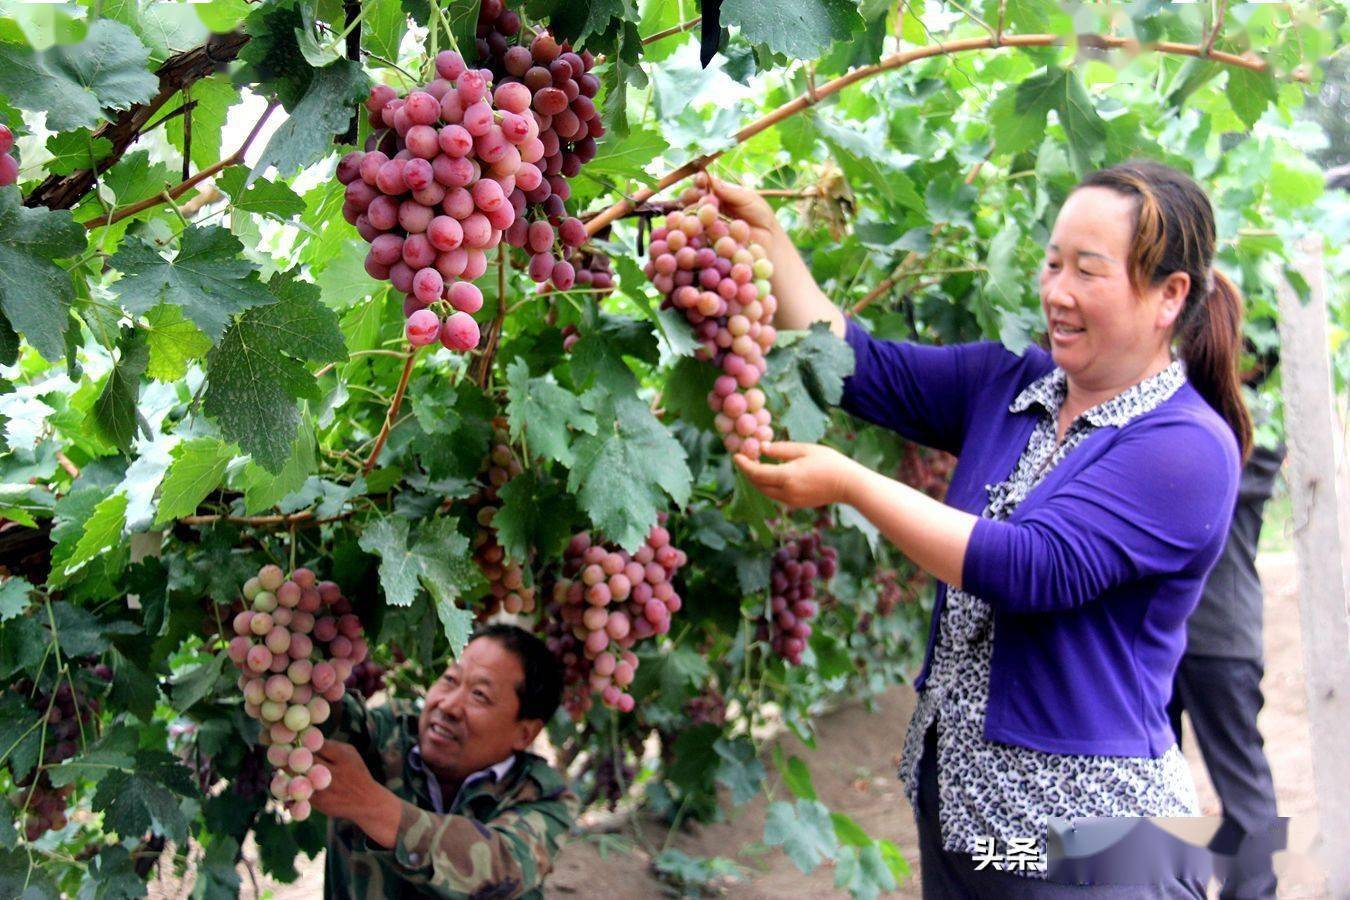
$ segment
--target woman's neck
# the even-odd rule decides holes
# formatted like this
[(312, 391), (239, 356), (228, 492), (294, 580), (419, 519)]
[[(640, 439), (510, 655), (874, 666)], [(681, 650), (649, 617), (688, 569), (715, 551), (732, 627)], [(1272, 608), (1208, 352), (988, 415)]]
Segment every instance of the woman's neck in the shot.
[(1078, 379), (1071, 375), (1067, 376), (1067, 396), (1060, 412), (1059, 423), (1059, 435), (1061, 439), (1071, 423), (1086, 411), (1107, 401), (1135, 385), (1164, 371), (1172, 362), (1170, 351), (1165, 348), (1162, 352), (1151, 359), (1147, 364), (1129, 376), (1115, 378), (1099, 383)]

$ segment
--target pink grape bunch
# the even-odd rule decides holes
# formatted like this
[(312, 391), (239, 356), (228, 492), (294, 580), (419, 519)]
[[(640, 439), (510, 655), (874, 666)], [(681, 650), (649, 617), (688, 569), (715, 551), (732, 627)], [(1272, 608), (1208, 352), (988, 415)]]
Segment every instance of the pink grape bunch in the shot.
[(819, 611), (815, 601), (817, 580), (827, 582), (837, 571), (837, 550), (823, 543), (817, 531), (792, 536), (775, 553), (771, 564), (770, 587), (769, 624), (765, 630), (773, 651), (793, 665), (799, 665), (812, 629), (810, 623)]
[(521, 562), (508, 558), (502, 545), (498, 542), (493, 520), (500, 507), (499, 490), (524, 470), (510, 444), (505, 420), (496, 420), (494, 426), (491, 448), (484, 460), (479, 489), (470, 499), (470, 507), (475, 509), (476, 528), (472, 543), (474, 560), (489, 582), (490, 596), (479, 617), (485, 620), (499, 611), (515, 614), (535, 612), (536, 592), (534, 585), (526, 583), (528, 574)]
[(228, 655), (241, 672), (237, 683), (244, 696), (244, 711), (261, 723), (259, 742), (266, 747), (266, 759), (275, 769), (268, 788), (273, 797), (284, 804), (296, 822), (309, 817), (311, 794), (331, 784), (331, 772), (314, 758), (325, 740), (318, 726), (329, 718), (332, 704), (340, 701), (353, 668), (369, 655), (361, 623), (336, 582), (319, 582), (313, 570), (297, 568), (288, 579), (277, 565), (266, 565), (244, 583), (241, 594), (249, 606), (234, 617)]
[(482, 292), (474, 283), (487, 269), (487, 251), (497, 246), (526, 206), (526, 189), (537, 188), (545, 178), (539, 166), (546, 150), (530, 108), (531, 92), (522, 84), (493, 84), (489, 70), (467, 68), (459, 53), (444, 50), (435, 57), (436, 79), (400, 98), (389, 85), (375, 85), (365, 105), (376, 131), (367, 142), (366, 151), (349, 152), (337, 165), (337, 179), (346, 186), (342, 214), (371, 246), (364, 264), (371, 277), (388, 280), (405, 295), (406, 335), (412, 345), (423, 346), (439, 341), (450, 350), (474, 350), (482, 336), (474, 315), (483, 305)]
[(707, 398), (726, 449), (758, 460), (763, 446), (774, 437), (764, 391), (757, 386), (767, 369), (766, 357), (777, 336), (771, 321), (778, 305), (768, 282), (774, 269), (763, 247), (750, 241), (750, 226), (746, 221), (721, 217), (717, 196), (694, 193), (683, 196), (686, 208), (669, 213), (663, 224), (653, 230), (645, 273), (663, 295), (662, 307), (680, 310), (702, 344), (696, 356), (714, 363), (722, 370)]
[[(96, 736), (93, 730), (100, 706), (99, 700), (72, 686), (71, 680), (61, 681), (53, 691), (38, 689), (31, 680), (24, 679), (15, 684), (15, 690), (26, 697), (29, 707), (43, 715), (45, 728), (40, 765), (13, 779), (17, 790), (8, 797), (14, 805), (28, 841), (35, 841), (48, 831), (66, 827), (69, 799), (76, 787), (72, 782), (57, 788), (50, 780), (48, 768), (71, 758), (79, 752), (82, 739), (90, 744)], [(97, 665), (90, 670), (91, 677), (104, 682), (111, 682), (112, 672), (107, 665)]]
[(597, 155), (597, 139), (606, 133), (595, 102), (600, 80), (591, 71), (596, 61), (589, 51), (573, 52), (569, 43), (558, 41), (547, 29), (534, 34), (526, 45), (519, 13), (507, 8), (502, 0), (482, 0), (477, 29), (478, 56), (501, 84), (518, 83), (530, 91), (532, 110), (544, 152), (539, 164), (545, 177), (538, 185), (524, 188), (528, 211), (506, 233), (505, 240), (512, 246), (526, 249), (530, 255), (528, 274), (537, 283), (550, 283), (559, 290), (570, 290), (577, 281), (578, 270), (571, 257), (588, 236), (581, 220), (567, 215), (566, 202), (570, 197), (569, 180)]
[[(590, 289), (598, 300), (612, 293), (616, 284), (609, 257), (601, 251), (581, 251), (578, 255), (576, 274), (576, 285)], [(564, 352), (569, 353), (581, 336), (579, 329), (575, 324), (567, 324), (562, 330)]]
[(14, 144), (14, 136), (12, 130), (6, 125), (0, 123), (0, 187), (12, 185), (18, 181), (19, 164), (11, 152)]
[(672, 617), (683, 605), (672, 580), (687, 560), (687, 555), (672, 544), (669, 532), (662, 524), (654, 525), (643, 545), (633, 553), (595, 541), (587, 531), (574, 535), (566, 548), (561, 578), (554, 585), (549, 609), (545, 617), (547, 644), (563, 663), (566, 683), (565, 704), (575, 717), (590, 708), (590, 693), (599, 694), (604, 706), (631, 713), (635, 699), (627, 692), (639, 664), (631, 648), (639, 641), (669, 632)]

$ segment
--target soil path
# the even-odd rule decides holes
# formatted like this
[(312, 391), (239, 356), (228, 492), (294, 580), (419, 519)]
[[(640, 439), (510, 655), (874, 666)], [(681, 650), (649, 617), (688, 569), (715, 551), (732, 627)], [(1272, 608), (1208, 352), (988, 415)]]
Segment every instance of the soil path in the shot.
[[(919, 898), (917, 844), (911, 810), (894, 775), (902, 736), (915, 702), (913, 690), (900, 685), (878, 698), (871, 710), (857, 704), (822, 718), (814, 752), (789, 735), (782, 739), (783, 749), (809, 762), (818, 793), (829, 809), (849, 815), (873, 836), (893, 840), (914, 870), (894, 897)], [(1315, 813), (1299, 626), (1296, 566), (1292, 552), (1266, 553), (1258, 561), (1266, 589), (1266, 671), (1263, 685), (1267, 703), (1259, 721), (1273, 770), (1281, 814), (1293, 818), (1294, 846), (1314, 830)], [(734, 811), (729, 822), (695, 826), (674, 836), (669, 845), (695, 856), (731, 858), (746, 871), (746, 878), (721, 886), (723, 895), (746, 900), (847, 897), (834, 886), (834, 871), (828, 864), (805, 876), (780, 851), (761, 846), (767, 801), (762, 797)], [(565, 847), (545, 891), (548, 898), (608, 898), (619, 899), (669, 897), (673, 892), (651, 874), (648, 855), (628, 840), (616, 851), (613, 836), (607, 841), (593, 838), (573, 840)], [(1309, 863), (1295, 859), (1281, 865), (1280, 898), (1320, 898), (1326, 896)], [(282, 900), (317, 897), (322, 893), (322, 856), (301, 867), (301, 880), (287, 886), (263, 882), (263, 895)], [(1217, 815), (1219, 805), (1192, 740), (1185, 742), (1205, 815)], [(647, 834), (658, 847), (665, 838), (665, 829), (652, 825)], [(256, 897), (246, 876), (243, 897)]]

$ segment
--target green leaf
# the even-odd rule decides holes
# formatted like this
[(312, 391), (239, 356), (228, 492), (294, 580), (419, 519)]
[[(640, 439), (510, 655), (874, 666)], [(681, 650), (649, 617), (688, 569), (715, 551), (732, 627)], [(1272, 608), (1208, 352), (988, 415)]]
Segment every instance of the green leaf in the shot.
[[(70, 273), (55, 263), (55, 259), (79, 255), (86, 247), (86, 230), (73, 221), (68, 211), (23, 208), (18, 189), (0, 188), (0, 307), (13, 330), (22, 335), (46, 360), (55, 361), (65, 354), (64, 334), (69, 320), (68, 307), (75, 296)], [(6, 67), (0, 61), (0, 73)]]
[(455, 44), (460, 50), (466, 60), (473, 60), (476, 56), (476, 28), (482, 0), (449, 0), (441, 5), (450, 24), (450, 28)]
[(29, 606), (31, 593), (34, 589), (30, 583), (21, 577), (12, 576), (5, 579), (0, 585), (0, 623), (21, 616)]
[(1009, 216), (1004, 225), (990, 242), (986, 260), (986, 288), (991, 295), (1004, 305), (1014, 307), (1020, 304), (1022, 293), (1021, 283), (1022, 273), (1017, 264), (1016, 251), (1021, 239), (1021, 231), (1014, 217)]
[(238, 55), (242, 66), (233, 74), (237, 85), (259, 85), (262, 92), (275, 96), (286, 110), (293, 110), (301, 101), (314, 79), (315, 69), (307, 62), (299, 44), (299, 37), (312, 28), (312, 13), (302, 0), (278, 0), (256, 6), (245, 21), (244, 30), (251, 38)]
[(687, 791), (698, 791), (710, 789), (720, 760), (713, 748), (720, 736), (720, 728), (712, 723), (705, 723), (684, 729), (676, 739), (671, 762), (666, 773), (671, 782)]
[(162, 483), (155, 522), (156, 528), (183, 516), (194, 514), (202, 500), (220, 484), (233, 453), (229, 446), (212, 437), (202, 437), (178, 444), (171, 452), (173, 460)]
[(525, 435), (532, 452), (571, 467), (575, 458), (571, 443), (572, 430), (594, 435), (597, 429), (596, 418), (584, 409), (580, 398), (557, 385), (550, 377), (530, 378), (528, 365), (523, 358), (517, 358), (507, 367), (507, 414), (512, 441), (519, 441)]
[(608, 140), (601, 144), (594, 159), (585, 167), (588, 174), (602, 174), (617, 177), (640, 179), (645, 177), (645, 166), (668, 148), (668, 144), (657, 131), (640, 129), (630, 131), (625, 138)]
[(219, 422), (226, 439), (235, 442), (266, 470), (279, 473), (289, 459), (299, 420), (297, 399), (319, 400), (322, 396), (317, 382), (303, 362), (339, 362), (347, 358), (335, 313), (319, 304), (317, 287), (279, 273), (269, 285), (279, 300), (275, 303), (246, 310), (208, 357), (208, 386), (203, 399), (205, 412)]
[(146, 374), (153, 379), (164, 382), (176, 382), (187, 374), (189, 361), (200, 357), (210, 350), (212, 342), (194, 323), (185, 319), (181, 308), (171, 304), (160, 304), (147, 313), (145, 330), (149, 353), (149, 359)]
[(124, 845), (117, 844), (103, 847), (89, 863), (80, 897), (95, 900), (134, 900), (145, 895), (145, 882), (137, 870), (137, 860), (133, 859), (129, 850)]
[(180, 712), (185, 712), (198, 702), (214, 693), (217, 684), (225, 680), (227, 673), (225, 667), (229, 659), (225, 654), (217, 653), (205, 657), (200, 664), (175, 677), (171, 682), (170, 695), (173, 707)]
[(1234, 111), (1249, 129), (1253, 126), (1269, 105), (1278, 101), (1278, 91), (1273, 75), (1268, 71), (1259, 72), (1237, 67), (1228, 67), (1228, 75), (1225, 93)]
[(472, 611), (461, 607), (448, 600), (439, 600), (434, 602), (437, 615), (448, 643), (451, 656), (457, 659), (467, 644), (475, 626), (476, 618)]
[(138, 838), (148, 832), (161, 834), (178, 843), (186, 841), (188, 821), (172, 791), (149, 774), (118, 772), (110, 773), (100, 781), (92, 801), (93, 810), (104, 813), (103, 825), (106, 830), (128, 839)]
[(1102, 156), (1106, 138), (1106, 126), (1098, 114), (1092, 101), (1076, 73), (1066, 72), (1064, 76), (1064, 92), (1058, 107), (1059, 118), (1067, 138), (1070, 158), (1079, 174), (1086, 173)]
[(248, 14), (250, 7), (248, 0), (213, 0), (209, 3), (192, 4), (204, 25), (215, 34), (225, 33), (234, 29)]
[(817, 58), (834, 40), (845, 40), (863, 24), (855, 3), (844, 0), (726, 0), (721, 9), (721, 20), (724, 25), (739, 27), (743, 35), (753, 43), (767, 45), (770, 50), (798, 59), (807, 60)]
[(307, 424), (302, 422), (288, 460), (281, 470), (274, 474), (251, 460), (245, 467), (242, 477), (245, 494), (245, 512), (251, 515), (274, 506), (287, 496), (300, 489), (315, 468), (316, 445), (314, 432)]
[(872, 842), (860, 847), (849, 845), (841, 847), (836, 861), (835, 876), (835, 886), (849, 891), (851, 897), (857, 900), (874, 900), (883, 893), (895, 891), (897, 882), (880, 849)]
[(756, 758), (753, 744), (744, 737), (731, 742), (725, 738), (718, 738), (713, 747), (720, 760), (715, 777), (717, 782), (727, 787), (731, 793), (732, 803), (739, 806), (754, 799), (763, 784), (765, 773), (764, 765)]
[(1032, 149), (1043, 139), (1049, 107), (1040, 95), (1024, 109), (1018, 110), (1018, 98), (1022, 88), (1020, 84), (1010, 86), (1001, 91), (989, 108), (989, 119), (996, 147), (999, 153), (1012, 155)]
[(853, 353), (848, 344), (834, 336), (823, 323), (816, 323), (804, 339), (777, 350), (770, 359), (771, 382), (786, 405), (786, 409), (774, 409), (776, 420), (794, 441), (817, 442), (824, 436), (829, 419), (829, 409), (838, 403), (842, 397), (843, 379), (852, 372), (854, 364)]
[(124, 528), (127, 497), (121, 494), (111, 494), (99, 503), (85, 523), (83, 534), (78, 541), (72, 554), (64, 563), (64, 571), (68, 575), (121, 541)]
[(15, 779), (24, 777), (37, 762), (42, 751), (42, 713), (31, 707), (24, 696), (16, 691), (6, 691), (0, 698), (0, 757), (5, 758)]
[(115, 725), (103, 737), (78, 756), (48, 770), (51, 783), (58, 788), (81, 779), (98, 782), (111, 771), (130, 771), (134, 769), (138, 739), (135, 729), (126, 725)]
[(798, 799), (793, 805), (779, 800), (770, 805), (765, 826), (764, 842), (772, 846), (782, 846), (795, 865), (805, 874), (809, 874), (825, 859), (834, 857), (837, 851), (837, 842), (828, 810), (818, 801)]
[(499, 490), (500, 506), (492, 521), (498, 540), (509, 559), (520, 561), (528, 560), (532, 548), (547, 556), (560, 552), (571, 534), (570, 523), (575, 520), (576, 510), (575, 502), (563, 489), (562, 483), (552, 479), (543, 479), (537, 468), (526, 471), (510, 480)]
[(164, 302), (176, 305), (212, 340), (219, 340), (232, 315), (242, 310), (273, 302), (274, 298), (258, 278), (255, 266), (244, 257), (242, 244), (229, 230), (218, 226), (188, 227), (182, 231), (178, 251), (172, 260), (166, 259), (154, 245), (140, 238), (128, 238), (109, 263), (124, 274), (111, 286), (131, 313), (145, 313)]
[(133, 330), (127, 333), (120, 345), (120, 354), (86, 420), (87, 424), (110, 443), (129, 455), (138, 427), (149, 435), (149, 429), (137, 409), (140, 387), (140, 380), (148, 365), (149, 351), (145, 335), (139, 331)]
[[(380, 310), (379, 302), (373, 299), (389, 287), (388, 281), (378, 281), (370, 276), (363, 266), (368, 246), (358, 238), (352, 237), (342, 242), (336, 256), (325, 262), (313, 280), (319, 286), (324, 305), (336, 310), (342, 310), (359, 304), (364, 313), (371, 313), (377, 323)], [(339, 226), (329, 226), (335, 230), (346, 228), (345, 222)]]
[(47, 112), (47, 129), (57, 133), (83, 127), (91, 128), (103, 122), (105, 109), (123, 109), (150, 100), (158, 89), (158, 80), (147, 68), (150, 53), (133, 32), (123, 24), (107, 19), (99, 19), (90, 25), (85, 40), (80, 43), (35, 51), (20, 45), (0, 43), (0, 91), (15, 105), (27, 110)]
[(712, 364), (689, 357), (680, 358), (671, 370), (661, 400), (668, 413), (673, 413), (703, 431), (714, 429), (715, 414), (708, 404), (707, 397), (718, 375), (718, 370)]
[(77, 170), (93, 168), (94, 164), (109, 155), (114, 147), (106, 137), (93, 137), (87, 129), (80, 130), (51, 135), (46, 141), (46, 148), (53, 158), (46, 164), (47, 172), (58, 175), (68, 175)]
[(643, 541), (668, 498), (681, 506), (688, 502), (692, 479), (684, 449), (669, 433), (641, 400), (631, 395), (614, 395), (592, 391), (587, 394), (588, 406), (600, 423), (595, 435), (582, 435), (574, 445), (576, 460), (569, 473), (568, 487), (596, 527), (614, 542), (632, 551)]
[(818, 799), (810, 770), (806, 763), (797, 756), (793, 756), (784, 758), (781, 751), (776, 749), (775, 755), (779, 771), (785, 785), (794, 797), (805, 800), (814, 801)]
[[(199, 169), (213, 165), (223, 157), (222, 131), (227, 121), (229, 109), (240, 99), (240, 91), (224, 76), (217, 75), (197, 80), (186, 89), (186, 98), (180, 94), (180, 98), (195, 104), (191, 111), (191, 138), (190, 157), (193, 164)], [(165, 123), (165, 134), (171, 145), (181, 153), (185, 148), (184, 120), (183, 116), (176, 116)], [(219, 5), (223, 0), (214, 0), (208, 4), (194, 4), (194, 8), (200, 11), (206, 7)]]
[(401, 0), (370, 0), (363, 8), (364, 14), (361, 25), (361, 42), (364, 48), (376, 55), (389, 60), (397, 60), (401, 43), (407, 29), (407, 14)]
[(230, 197), (232, 206), (241, 211), (262, 215), (284, 222), (303, 212), (305, 208), (304, 201), (284, 182), (257, 178), (244, 187), (250, 173), (245, 166), (233, 166), (216, 176), (215, 182), (218, 188)]
[(403, 607), (410, 606), (416, 598), (419, 580), (437, 602), (449, 602), (474, 583), (476, 573), (469, 559), (468, 539), (456, 531), (453, 518), (435, 518), (419, 526), (416, 544), (409, 548), (409, 524), (405, 518), (392, 516), (377, 520), (366, 527), (359, 541), (360, 549), (380, 557), (379, 576), (387, 604)]
[(334, 136), (347, 130), (357, 104), (368, 95), (370, 80), (359, 63), (345, 59), (340, 59), (316, 71), (302, 99), (291, 111), (288, 119), (274, 133), (252, 170), (253, 177), (259, 176), (270, 166), (275, 166), (279, 175), (286, 177), (332, 152)]

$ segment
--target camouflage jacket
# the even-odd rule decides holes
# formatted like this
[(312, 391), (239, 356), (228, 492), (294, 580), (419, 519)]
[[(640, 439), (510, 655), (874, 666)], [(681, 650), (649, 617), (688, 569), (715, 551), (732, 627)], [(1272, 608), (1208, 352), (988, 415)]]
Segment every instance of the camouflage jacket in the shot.
[(519, 753), (502, 779), (471, 780), (443, 813), (436, 814), (429, 774), (409, 755), (417, 745), (418, 713), (412, 704), (397, 702), (371, 710), (348, 695), (342, 706), (341, 726), (333, 737), (351, 742), (361, 753), (375, 779), (405, 801), (396, 845), (388, 850), (370, 841), (350, 820), (329, 820), (324, 895), (329, 898), (505, 898), (542, 896), (541, 885), (575, 816), (575, 800), (558, 774), (540, 756)]

